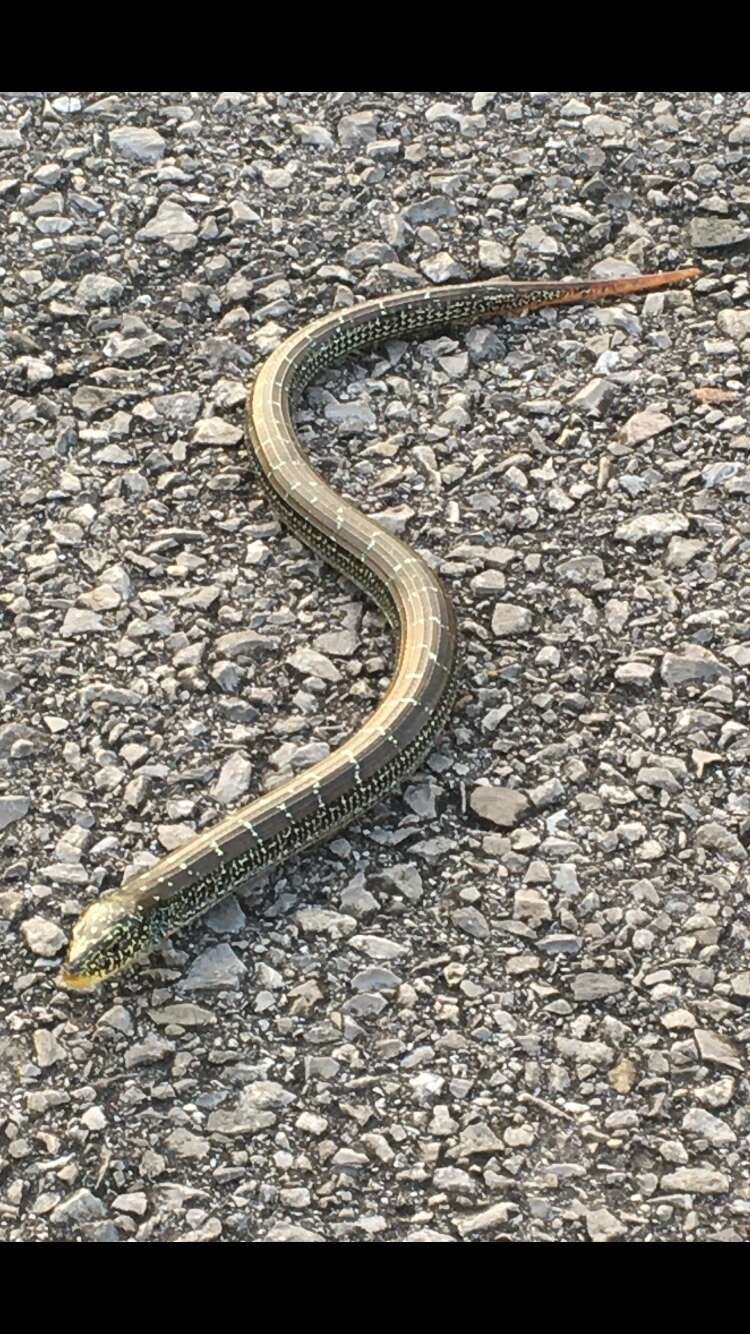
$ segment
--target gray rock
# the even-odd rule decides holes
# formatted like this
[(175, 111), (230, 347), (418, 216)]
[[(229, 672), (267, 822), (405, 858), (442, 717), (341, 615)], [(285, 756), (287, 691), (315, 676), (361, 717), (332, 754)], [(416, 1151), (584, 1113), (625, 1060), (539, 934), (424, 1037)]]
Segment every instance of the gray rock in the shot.
[(604, 415), (613, 402), (616, 391), (613, 382), (603, 377), (595, 377), (580, 388), (570, 400), (572, 406), (595, 417), (600, 417)]
[(46, 958), (57, 955), (66, 943), (66, 937), (63, 931), (54, 923), (38, 916), (34, 916), (21, 923), (21, 931), (28, 946), (35, 955)]
[(750, 243), (750, 231), (730, 219), (717, 217), (695, 217), (690, 224), (690, 245), (697, 250), (709, 250), (729, 248)]
[(408, 951), (404, 945), (384, 937), (365, 934), (357, 934), (349, 937), (348, 943), (353, 948), (375, 960), (388, 960), (399, 957)]
[(704, 1138), (712, 1144), (719, 1146), (736, 1143), (737, 1136), (730, 1126), (719, 1118), (700, 1108), (693, 1108), (683, 1117), (682, 1124), (683, 1129), (694, 1135)]
[(491, 933), (487, 921), (483, 914), (476, 909), (471, 907), (456, 909), (451, 915), (451, 919), (455, 926), (467, 934), (478, 940), (489, 940)]
[(52, 1226), (63, 1229), (74, 1228), (84, 1223), (103, 1218), (106, 1212), (102, 1201), (87, 1188), (82, 1188), (69, 1196), (51, 1211), (49, 1219)]
[(565, 797), (565, 791), (558, 778), (553, 777), (533, 788), (528, 789), (528, 794), (534, 805), (538, 808), (544, 808), (556, 804)]
[(531, 627), (533, 619), (532, 613), (528, 608), (507, 603), (498, 603), (493, 611), (492, 624), (492, 632), (499, 637), (503, 637), (526, 633)]
[(340, 120), (337, 127), (338, 138), (344, 148), (363, 148), (377, 137), (379, 117), (375, 111), (367, 110), (344, 115)]
[(228, 448), (232, 448), (242, 442), (244, 435), (242, 428), (219, 417), (206, 417), (197, 422), (193, 435), (193, 443)]
[(260, 1110), (239, 1105), (236, 1109), (220, 1109), (213, 1112), (208, 1116), (207, 1127), (209, 1133), (243, 1138), (256, 1135), (276, 1125), (277, 1117), (272, 1111)]
[(516, 1205), (508, 1201), (499, 1201), (476, 1214), (465, 1217), (458, 1218), (455, 1225), (462, 1236), (469, 1236), (479, 1233), (490, 1233), (502, 1231), (507, 1225), (510, 1219), (519, 1209)]
[(292, 126), (293, 133), (298, 137), (303, 144), (329, 149), (334, 146), (333, 137), (325, 127), (318, 124), (302, 122)]
[(587, 1210), (585, 1215), (588, 1234), (591, 1242), (604, 1242), (615, 1241), (627, 1232), (626, 1226), (606, 1208), (600, 1208), (593, 1210)]
[(469, 804), (472, 810), (482, 818), (502, 828), (514, 828), (529, 809), (529, 800), (524, 794), (512, 789), (486, 785), (482, 785), (473, 789), (469, 798)]
[(66, 614), (61, 629), (61, 634), (66, 637), (71, 637), (103, 632), (108, 628), (103, 623), (100, 616), (93, 611), (76, 608), (70, 608)]
[(713, 1031), (701, 1028), (695, 1028), (693, 1036), (698, 1052), (702, 1060), (715, 1064), (727, 1066), (739, 1070), (743, 1070), (743, 1063), (739, 1053), (734, 1044)]
[(470, 1124), (462, 1132), (452, 1156), (460, 1158), (488, 1154), (501, 1153), (505, 1151), (505, 1146), (485, 1121), (477, 1121)]
[(228, 944), (220, 943), (205, 950), (195, 961), (181, 984), (181, 989), (187, 991), (232, 989), (238, 987), (247, 970), (245, 965)]
[(110, 144), (116, 155), (139, 162), (150, 164), (157, 162), (163, 157), (166, 150), (166, 143), (157, 131), (146, 127), (122, 126), (111, 130), (109, 134)]
[(211, 1145), (205, 1137), (199, 1136), (184, 1128), (180, 1127), (171, 1132), (163, 1143), (166, 1150), (176, 1158), (188, 1161), (200, 1161), (207, 1157), (211, 1150)]
[(224, 657), (234, 660), (252, 660), (265, 653), (274, 651), (275, 643), (270, 637), (265, 637), (249, 629), (221, 635), (215, 642), (215, 651), (220, 657)]
[(706, 542), (700, 539), (691, 539), (678, 536), (673, 536), (668, 543), (665, 559), (667, 569), (683, 569), (692, 561), (706, 551), (707, 547)]
[(615, 678), (618, 683), (628, 686), (641, 687), (649, 685), (653, 678), (655, 669), (652, 664), (636, 661), (620, 664), (615, 671)]
[(466, 269), (446, 251), (441, 251), (424, 259), (420, 264), (421, 270), (430, 281), (436, 283), (458, 282), (467, 279)]
[(604, 564), (600, 557), (589, 555), (571, 557), (557, 566), (557, 572), (564, 581), (579, 586), (584, 586), (595, 582), (605, 577), (605, 569)]
[(670, 429), (673, 423), (670, 417), (663, 413), (646, 410), (638, 412), (629, 418), (619, 436), (625, 444), (634, 447)]
[(172, 200), (164, 200), (160, 206), (154, 218), (136, 232), (136, 239), (143, 241), (156, 241), (191, 235), (197, 231), (198, 225), (195, 219), (180, 205)]
[(750, 336), (750, 310), (721, 310), (717, 318), (717, 324), (720, 332), (740, 343)]
[(660, 669), (662, 678), (667, 685), (674, 687), (690, 684), (699, 684), (710, 683), (727, 674), (727, 670), (710, 651), (696, 644), (687, 643), (678, 654), (666, 653), (663, 658)]
[(636, 542), (641, 540), (660, 541), (674, 534), (686, 531), (689, 525), (688, 519), (679, 511), (669, 511), (656, 513), (642, 514), (619, 525), (616, 529), (614, 535), (617, 540), (629, 542)]
[(730, 1178), (726, 1174), (712, 1168), (682, 1167), (661, 1177), (660, 1186), (663, 1191), (671, 1191), (686, 1192), (694, 1194), (724, 1194), (730, 1189)]
[(375, 991), (376, 992), (394, 990), (402, 984), (403, 979), (388, 969), (371, 966), (360, 971), (352, 978), (352, 985), (355, 990), (367, 992)]
[(596, 1001), (619, 993), (624, 990), (624, 983), (617, 978), (605, 973), (583, 972), (574, 978), (572, 989), (575, 1000), (581, 1002)]
[(85, 275), (76, 286), (75, 293), (76, 299), (86, 306), (108, 306), (118, 301), (124, 291), (124, 286), (119, 280), (103, 273), (91, 273)]
[(712, 821), (699, 826), (695, 833), (695, 841), (697, 846), (720, 852), (725, 856), (735, 860), (744, 861), (748, 856), (747, 850), (734, 833), (718, 823)]
[(456, 205), (446, 196), (436, 195), (414, 203), (403, 208), (400, 214), (401, 218), (413, 227), (455, 217), (457, 212)]
[(728, 137), (728, 142), (733, 145), (750, 143), (750, 118), (744, 116), (738, 122), (730, 131)]
[(559, 252), (560, 247), (558, 240), (543, 229), (540, 225), (533, 223), (528, 226), (518, 237), (515, 244), (516, 253), (520, 255), (529, 253), (536, 254), (546, 257), (555, 257)]
[(162, 1008), (150, 1011), (150, 1016), (155, 1023), (162, 1025), (177, 1025), (186, 1028), (202, 1027), (216, 1023), (216, 1017), (214, 1013), (199, 1006), (188, 1003), (175, 1003)]
[(286, 1222), (279, 1222), (271, 1227), (265, 1235), (259, 1240), (267, 1242), (324, 1242), (326, 1238), (321, 1233), (300, 1225)]
[(598, 113), (585, 116), (582, 122), (584, 130), (587, 134), (595, 138), (609, 139), (620, 143), (627, 132), (628, 127), (626, 122), (620, 119), (603, 114)]
[(297, 671), (306, 676), (311, 675), (330, 682), (337, 682), (341, 680), (341, 671), (324, 655), (309, 647), (300, 647), (287, 658), (287, 662)]
[(0, 831), (22, 819), (28, 814), (31, 806), (31, 801), (29, 797), (22, 795), (9, 795), (0, 797)]
[(248, 759), (239, 752), (234, 752), (224, 763), (217, 779), (211, 790), (211, 795), (213, 799), (224, 805), (234, 803), (242, 796), (248, 792), (252, 778), (252, 766)]

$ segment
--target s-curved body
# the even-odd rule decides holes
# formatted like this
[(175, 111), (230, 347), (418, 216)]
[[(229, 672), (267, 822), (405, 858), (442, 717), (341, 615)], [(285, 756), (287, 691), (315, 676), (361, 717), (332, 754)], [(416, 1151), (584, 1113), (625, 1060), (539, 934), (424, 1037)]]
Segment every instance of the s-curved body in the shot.
[(306, 460), (293, 425), (293, 404), (320, 369), (349, 354), (390, 338), (430, 335), (447, 328), (518, 315), (547, 306), (595, 301), (663, 287), (701, 273), (692, 269), (617, 279), (518, 283), (497, 280), (434, 288), (372, 300), (321, 318), (284, 340), (261, 368), (247, 401), (247, 436), (256, 461), (261, 486), (287, 528), (361, 587), (376, 601), (392, 625), (398, 642), (395, 670), (388, 691), (361, 727), (328, 757), (246, 805), (116, 889), (104, 893), (77, 919), (58, 984), (84, 990), (114, 975), (158, 946), (160, 940), (197, 917), (250, 877), (328, 837), (365, 811), (416, 769), (447, 718), (456, 689), (459, 655), (457, 628), (451, 600), (437, 575), (409, 546), (362, 513), (329, 486)]

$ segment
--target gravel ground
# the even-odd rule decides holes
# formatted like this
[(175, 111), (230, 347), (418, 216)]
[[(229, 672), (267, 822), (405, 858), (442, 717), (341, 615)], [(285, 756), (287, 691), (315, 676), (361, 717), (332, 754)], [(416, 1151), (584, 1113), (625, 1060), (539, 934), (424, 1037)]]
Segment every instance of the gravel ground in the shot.
[[(3, 443), (0, 458), (0, 1236), (11, 1239), (744, 1240), (748, 1237), (749, 938), (750, 366), (750, 99), (747, 94), (48, 94), (0, 94), (0, 372)], [(101, 891), (337, 745), (369, 712), (388, 678), (390, 644), (379, 614), (281, 530), (255, 485), (241, 443), (245, 384), (280, 337), (322, 313), (368, 296), (466, 277), (618, 274), (693, 264), (705, 270), (694, 286), (600, 308), (566, 309), (417, 344), (392, 343), (318, 379), (300, 412), (299, 431), (322, 473), (426, 554), (453, 589), (467, 650), (462, 693), (451, 726), (416, 778), (358, 826), (224, 903), (136, 971), (86, 997), (59, 993), (52, 980), (75, 915)]]

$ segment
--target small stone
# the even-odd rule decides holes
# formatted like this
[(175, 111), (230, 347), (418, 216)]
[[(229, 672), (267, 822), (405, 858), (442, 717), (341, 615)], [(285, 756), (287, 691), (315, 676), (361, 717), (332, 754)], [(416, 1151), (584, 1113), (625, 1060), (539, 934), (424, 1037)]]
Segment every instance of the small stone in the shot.
[(363, 934), (350, 936), (348, 943), (351, 947), (365, 954), (369, 957), (376, 960), (387, 960), (398, 957), (407, 952), (407, 947), (384, 937)]
[(606, 1208), (593, 1209), (586, 1212), (586, 1224), (589, 1237), (592, 1242), (605, 1242), (614, 1241), (625, 1234), (627, 1230), (626, 1226)]
[(585, 555), (571, 558), (557, 565), (557, 574), (566, 582), (578, 586), (583, 586), (597, 582), (605, 577), (605, 569), (604, 564), (600, 557), (592, 555)]
[(565, 791), (558, 778), (553, 777), (533, 788), (528, 789), (528, 794), (534, 805), (538, 808), (543, 808), (557, 804), (560, 800), (564, 799)]
[(624, 989), (624, 983), (610, 974), (592, 973), (580, 973), (573, 981), (573, 996), (578, 1001), (594, 1001), (618, 994)]
[(750, 118), (743, 117), (729, 133), (728, 140), (730, 144), (750, 144)]
[(263, 654), (271, 651), (274, 645), (272, 640), (263, 636), (252, 630), (247, 629), (242, 631), (231, 632), (218, 638), (215, 644), (215, 650), (219, 657), (239, 660), (246, 659), (254, 659)]
[(492, 624), (492, 631), (497, 637), (502, 637), (525, 633), (531, 628), (533, 617), (531, 611), (527, 608), (507, 603), (498, 603), (493, 611)]
[(456, 909), (451, 915), (452, 922), (462, 931), (478, 940), (488, 940), (490, 936), (490, 928), (484, 915), (472, 907)]
[(31, 806), (30, 798), (22, 795), (9, 795), (0, 797), (0, 831), (21, 819), (27, 814)]
[(210, 790), (212, 798), (222, 804), (230, 804), (236, 801), (248, 791), (252, 777), (252, 765), (246, 757), (239, 752), (235, 752), (224, 762), (218, 778)]
[(43, 1069), (47, 1069), (61, 1060), (65, 1059), (67, 1054), (64, 1047), (60, 1044), (54, 1034), (46, 1029), (36, 1029), (33, 1036), (36, 1063)]
[(164, 1147), (177, 1158), (189, 1161), (202, 1161), (209, 1153), (211, 1148), (209, 1140), (180, 1127), (171, 1132), (164, 1142)]
[(198, 990), (215, 990), (238, 987), (241, 979), (246, 973), (246, 966), (228, 944), (220, 943), (205, 950), (195, 961), (181, 984), (181, 988), (187, 991)]
[(477, 1214), (456, 1220), (456, 1227), (462, 1236), (467, 1236), (477, 1233), (490, 1232), (501, 1229), (507, 1224), (511, 1216), (517, 1212), (518, 1206), (511, 1202), (505, 1201), (499, 1201)]
[(653, 678), (655, 669), (652, 664), (636, 661), (620, 664), (615, 671), (615, 679), (619, 684), (636, 687), (644, 687), (650, 684)]
[(272, 1111), (245, 1106), (241, 1102), (236, 1109), (220, 1109), (211, 1113), (207, 1122), (207, 1128), (210, 1133), (243, 1138), (256, 1135), (273, 1127), (278, 1119)]
[(670, 511), (639, 515), (619, 525), (616, 529), (614, 535), (617, 540), (632, 542), (643, 540), (661, 541), (673, 534), (683, 532), (688, 528), (689, 522), (685, 515), (677, 511)]
[(704, 552), (707, 548), (706, 542), (699, 539), (692, 539), (675, 536), (670, 539), (666, 552), (665, 563), (668, 569), (678, 569), (685, 568), (691, 561)]
[(125, 1055), (125, 1067), (129, 1070), (161, 1062), (174, 1052), (174, 1043), (150, 1033), (141, 1043), (137, 1043), (129, 1047)]
[(271, 1227), (261, 1240), (265, 1242), (277, 1243), (282, 1242), (323, 1242), (327, 1239), (319, 1232), (307, 1228), (298, 1224), (280, 1222)]
[(70, 608), (67, 612), (61, 628), (61, 634), (67, 637), (103, 632), (106, 628), (99, 615), (92, 611), (75, 608)]
[(59, 953), (66, 943), (66, 937), (64, 933), (56, 924), (40, 917), (36, 916), (25, 920), (21, 925), (21, 931), (27, 944), (33, 953), (41, 957), (52, 957)]
[(638, 1074), (637, 1067), (629, 1058), (624, 1057), (608, 1072), (608, 1081), (610, 1085), (616, 1092), (627, 1093), (634, 1087)]
[(731, 1076), (725, 1075), (708, 1085), (699, 1086), (694, 1089), (694, 1097), (699, 1103), (716, 1108), (722, 1108), (727, 1106), (734, 1096), (735, 1088), (735, 1081)]
[(682, 1167), (661, 1177), (660, 1186), (663, 1191), (674, 1191), (698, 1194), (722, 1194), (728, 1192), (730, 1185), (730, 1179), (726, 1174), (710, 1168), (695, 1168)]
[(300, 647), (286, 659), (289, 665), (302, 674), (316, 676), (323, 680), (331, 682), (337, 682), (341, 680), (341, 672), (329, 658), (313, 649), (308, 647)]
[(538, 925), (551, 919), (552, 913), (548, 901), (540, 891), (529, 887), (524, 887), (515, 892), (513, 903), (513, 916), (518, 919), (528, 921), (533, 925)]
[(388, 969), (373, 966), (365, 969), (356, 974), (352, 980), (352, 985), (355, 990), (366, 992), (376, 992), (394, 990), (402, 984), (403, 979)]
[(727, 670), (710, 651), (697, 644), (688, 643), (677, 653), (666, 653), (662, 660), (660, 671), (665, 684), (676, 687), (688, 684), (709, 684), (728, 674)]
[(166, 143), (158, 132), (150, 128), (131, 126), (126, 126), (112, 129), (109, 136), (112, 149), (119, 156), (136, 161), (150, 164), (159, 161), (165, 153)]
[(210, 1011), (189, 1003), (176, 1003), (157, 1010), (150, 1010), (150, 1016), (155, 1023), (163, 1025), (178, 1025), (185, 1028), (202, 1027), (216, 1022), (216, 1016)]
[(453, 281), (465, 281), (468, 275), (464, 267), (459, 263), (447, 252), (442, 251), (424, 259), (420, 264), (421, 270), (431, 282), (442, 283)]
[(741, 1071), (743, 1067), (741, 1058), (739, 1053), (733, 1044), (711, 1030), (696, 1028), (693, 1035), (696, 1046), (701, 1059), (708, 1062), (727, 1066)]
[(584, 116), (582, 122), (583, 128), (587, 134), (595, 138), (611, 139), (621, 143), (629, 127), (625, 121), (600, 113)]
[(743, 999), (750, 999), (750, 969), (736, 974), (730, 978), (730, 985), (733, 993)]
[(748, 852), (736, 835), (717, 822), (708, 822), (696, 828), (695, 837), (696, 846), (719, 852), (723, 855), (734, 860), (743, 861), (747, 860)]
[(102, 273), (92, 273), (84, 276), (79, 282), (75, 290), (76, 300), (87, 306), (101, 306), (110, 305), (118, 300), (124, 290), (123, 284), (114, 278)]
[(165, 200), (161, 204), (157, 213), (152, 220), (136, 232), (136, 239), (143, 241), (154, 241), (170, 239), (180, 236), (189, 236), (197, 230), (198, 224), (183, 207), (171, 200)]
[(570, 400), (572, 406), (595, 417), (600, 417), (607, 411), (615, 396), (615, 387), (613, 383), (605, 378), (596, 377), (583, 386), (576, 393)]
[(690, 224), (690, 243), (695, 250), (708, 250), (728, 248), (744, 244), (750, 241), (750, 231), (728, 218), (712, 217), (695, 217)]
[(645, 410), (637, 413), (630, 417), (618, 435), (622, 443), (634, 447), (670, 429), (673, 423), (667, 414)]
[(750, 310), (737, 310), (729, 309), (720, 311), (717, 320), (719, 330), (739, 343), (750, 337)]
[(512, 789), (488, 785), (482, 785), (474, 788), (469, 797), (469, 804), (472, 810), (482, 818), (502, 828), (508, 829), (516, 826), (529, 809), (529, 800), (524, 794)]
[(504, 1144), (485, 1121), (473, 1122), (464, 1129), (455, 1149), (451, 1155), (459, 1158), (487, 1154), (492, 1154), (504, 1151)]
[(84, 1187), (68, 1197), (49, 1213), (49, 1220), (52, 1227), (69, 1228), (94, 1220), (103, 1218), (105, 1214), (105, 1208), (101, 1200), (90, 1191)]
[(198, 421), (193, 432), (193, 442), (197, 444), (229, 448), (236, 446), (242, 442), (244, 434), (242, 428), (222, 418), (216, 417), (205, 417)]
[(556, 256), (559, 252), (560, 246), (556, 238), (546, 231), (539, 225), (534, 223), (528, 226), (518, 237), (515, 244), (516, 253), (520, 256), (526, 253), (536, 254), (548, 258)]
[(695, 1108), (686, 1113), (682, 1121), (683, 1129), (695, 1135), (706, 1139), (711, 1143), (718, 1146), (736, 1143), (737, 1134), (721, 1119), (702, 1109)]
[(142, 1217), (147, 1213), (148, 1203), (146, 1195), (142, 1192), (129, 1192), (116, 1196), (112, 1202), (112, 1208), (121, 1212), (132, 1214), (137, 1217)]

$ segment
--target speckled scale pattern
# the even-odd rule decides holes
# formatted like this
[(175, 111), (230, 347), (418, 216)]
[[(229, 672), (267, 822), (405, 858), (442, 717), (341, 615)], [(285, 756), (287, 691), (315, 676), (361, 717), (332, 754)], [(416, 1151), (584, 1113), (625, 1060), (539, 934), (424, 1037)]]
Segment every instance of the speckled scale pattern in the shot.
[(663, 286), (697, 270), (616, 280), (513, 284), (497, 280), (387, 297), (323, 317), (284, 340), (263, 365), (247, 401), (247, 434), (259, 471), (259, 481), (287, 528), (360, 586), (380, 605), (396, 633), (398, 648), (396, 668), (387, 693), (359, 730), (325, 759), (236, 811), (117, 890), (100, 898), (77, 923), (66, 968), (84, 955), (81, 971), (91, 977), (109, 976), (165, 935), (195, 918), (251, 876), (331, 835), (368, 809), (415, 769), (445, 722), (455, 693), (459, 659), (459, 639), (451, 601), (439, 578), (413, 550), (333, 490), (307, 461), (293, 426), (293, 405), (318, 371), (351, 352), (388, 339), (418, 335), (546, 305)]

